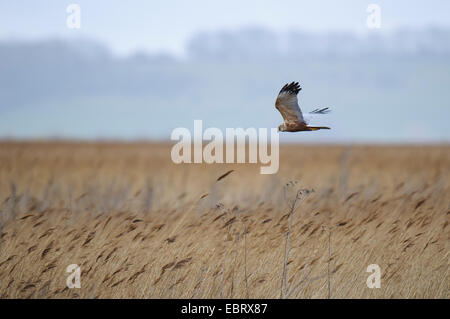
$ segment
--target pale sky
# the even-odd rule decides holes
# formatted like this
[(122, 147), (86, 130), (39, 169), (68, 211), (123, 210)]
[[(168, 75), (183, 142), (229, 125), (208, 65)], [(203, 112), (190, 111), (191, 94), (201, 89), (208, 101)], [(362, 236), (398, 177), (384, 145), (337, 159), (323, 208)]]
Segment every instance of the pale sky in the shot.
[[(8, 101), (7, 105), (0, 105), (0, 136), (33, 137), (63, 136), (68, 137), (143, 137), (168, 138), (171, 130), (177, 126), (189, 127), (194, 119), (203, 118), (210, 126), (223, 127), (251, 126), (276, 127), (282, 119), (273, 106), (274, 95), (283, 82), (299, 80), (305, 88), (301, 104), (309, 107), (331, 106), (330, 122), (317, 123), (333, 127), (332, 131), (308, 136), (308, 140), (315, 142), (320, 140), (403, 141), (449, 141), (450, 134), (446, 121), (450, 109), (448, 96), (449, 66), (448, 60), (418, 59), (395, 66), (388, 58), (376, 66), (367, 60), (344, 68), (339, 64), (311, 66), (298, 62), (296, 67), (279, 69), (268, 66), (228, 69), (224, 68), (212, 73), (198, 61), (196, 70), (180, 66), (180, 70), (147, 70), (144, 78), (133, 69), (128, 70), (130, 75), (137, 74), (138, 78), (128, 86), (118, 74), (129, 74), (120, 68), (110, 67), (117, 72), (105, 91), (92, 93), (83, 86), (87, 74), (74, 72), (71, 83), (80, 89), (66, 99), (57, 88), (67, 89), (54, 78), (63, 80), (68, 76), (57, 68), (39, 68), (39, 74), (27, 73), (27, 63), (12, 65), (19, 74), (0, 71), (0, 80), (5, 81), (10, 77), (23, 82), (23, 86), (9, 87), (9, 100), (0, 96), (0, 103)], [(90, 39), (104, 43), (116, 54), (127, 55), (139, 52), (174, 54), (183, 57), (188, 40), (200, 32), (223, 31), (237, 31), (247, 28), (263, 28), (273, 32), (285, 33), (291, 31), (323, 32), (386, 33), (405, 28), (415, 31), (428, 27), (438, 27), (450, 30), (450, 1), (438, 0), (425, 1), (387, 0), (328, 0), (308, 1), (230, 0), (224, 1), (202, 0), (133, 1), (113, 0), (0, 0), (0, 42), (9, 40)], [(81, 9), (81, 29), (70, 29), (67, 25), (67, 7), (75, 2)], [(367, 28), (368, 7), (373, 2), (381, 7), (381, 29)], [(185, 84), (177, 93), (163, 98), (154, 92), (167, 92), (170, 77)], [(93, 72), (95, 87), (102, 87), (102, 65), (97, 65)], [(31, 59), (30, 66), (40, 65), (34, 52), (26, 52)], [(390, 114), (383, 121), (384, 128), (380, 130), (376, 120), (381, 114)], [(216, 92), (228, 92), (232, 93), (211, 102)], [(71, 72), (76, 66), (67, 66), (64, 72)], [(242, 88), (254, 88), (251, 96)], [(343, 78), (336, 86), (332, 77)], [(38, 98), (19, 99), (33, 94)], [(161, 84), (155, 74), (163, 76)], [(57, 60), (55, 65), (60, 65), (64, 60)], [(213, 106), (214, 112), (204, 112)], [(240, 82), (234, 81), (237, 74)]]
[[(165, 52), (183, 55), (186, 41), (194, 34), (202, 31), (233, 30), (246, 27), (262, 27), (281, 32), (292, 30), (325, 31), (352, 31), (357, 33), (376, 32), (388, 32), (398, 28), (409, 28), (418, 29), (429, 26), (450, 27), (450, 1), (441, 0), (425, 1), (407, 1), (403, 0), (389, 1), (373, 0), (369, 1), (355, 0), (336, 1), (332, 0), (312, 1), (287, 0), (283, 1), (239, 0), (215, 1), (202, 0), (134, 1), (106, 0), (84, 0), (72, 1), (50, 0), (33, 1), (17, 0), (12, 1), (0, 0), (0, 39), (25, 39), (36, 40), (53, 37), (67, 38), (90, 37), (108, 44), (117, 54), (129, 54), (136, 51)], [(366, 10), (370, 3), (377, 3), (381, 8), (381, 29), (375, 31), (367, 29), (366, 22), (368, 14)], [(81, 29), (69, 29), (66, 25), (67, 14), (66, 9), (70, 3), (78, 3), (81, 8)]]

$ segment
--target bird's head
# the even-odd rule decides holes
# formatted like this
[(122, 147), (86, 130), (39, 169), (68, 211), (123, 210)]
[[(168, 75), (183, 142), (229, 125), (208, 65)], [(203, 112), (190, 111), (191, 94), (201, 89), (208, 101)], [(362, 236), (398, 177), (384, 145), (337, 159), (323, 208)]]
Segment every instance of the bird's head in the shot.
[(284, 122), (282, 125), (281, 123), (278, 127), (278, 132), (282, 131), (286, 131), (285, 130)]

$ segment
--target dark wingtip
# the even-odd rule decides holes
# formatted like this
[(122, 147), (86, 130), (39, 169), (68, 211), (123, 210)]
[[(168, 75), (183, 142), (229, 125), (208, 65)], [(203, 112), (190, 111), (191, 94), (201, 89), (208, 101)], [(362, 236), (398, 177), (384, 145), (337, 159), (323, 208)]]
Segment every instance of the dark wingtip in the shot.
[(299, 84), (298, 82), (292, 82), (284, 85), (280, 91), (280, 93), (285, 92), (287, 92), (291, 94), (298, 94), (302, 89)]
[(317, 114), (326, 114), (332, 111), (328, 108), (330, 107), (326, 107), (321, 109), (318, 108), (310, 112), (310, 113)]

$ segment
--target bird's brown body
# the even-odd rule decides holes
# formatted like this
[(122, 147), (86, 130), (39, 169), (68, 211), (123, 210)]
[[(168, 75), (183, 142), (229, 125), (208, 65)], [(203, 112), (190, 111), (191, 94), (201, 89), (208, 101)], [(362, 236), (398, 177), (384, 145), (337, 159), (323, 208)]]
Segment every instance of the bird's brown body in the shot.
[(304, 123), (295, 123), (289, 124), (283, 123), (278, 127), (279, 131), (289, 132), (308, 131), (314, 131), (322, 129), (330, 129), (329, 127), (321, 126), (309, 126)]

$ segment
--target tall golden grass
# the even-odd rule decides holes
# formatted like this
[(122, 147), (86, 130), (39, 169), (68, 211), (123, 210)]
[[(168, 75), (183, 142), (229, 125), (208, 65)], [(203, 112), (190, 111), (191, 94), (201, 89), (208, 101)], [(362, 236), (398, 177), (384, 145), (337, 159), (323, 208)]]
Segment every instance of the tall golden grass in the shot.
[[(31, 143), (5, 142), (0, 144), (0, 297), (6, 298), (314, 298), (449, 298), (450, 146), (283, 146), (280, 151), (280, 172), (275, 175), (259, 175), (259, 165), (198, 164), (177, 165), (170, 162), (170, 145), (145, 143), (116, 144), (74, 143)], [(81, 288), (68, 289), (66, 267), (77, 263), (81, 268)], [(369, 264), (378, 264), (381, 269), (381, 288), (369, 289), (366, 284)]]

